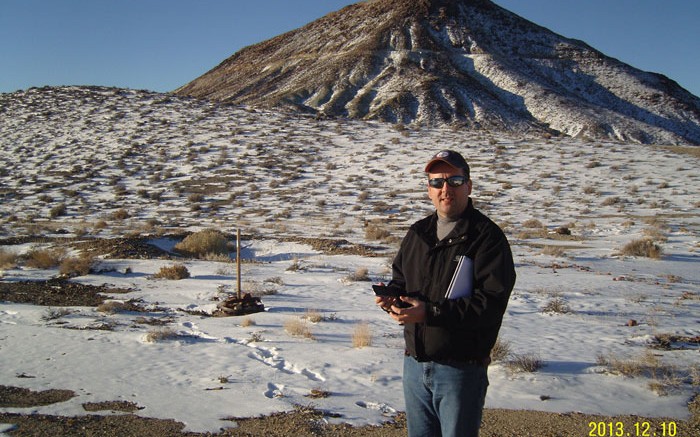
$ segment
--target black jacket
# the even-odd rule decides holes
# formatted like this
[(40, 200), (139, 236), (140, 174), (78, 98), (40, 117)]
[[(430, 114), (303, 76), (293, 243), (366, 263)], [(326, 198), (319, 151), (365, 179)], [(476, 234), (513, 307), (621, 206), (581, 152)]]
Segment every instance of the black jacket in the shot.
[[(510, 294), (514, 286), (516, 277), (512, 255), (508, 241), (500, 228), (487, 217), (474, 208), (470, 198), (468, 206), (451, 233), (441, 241), (437, 240), (437, 213), (433, 214), (413, 224), (404, 239), (393, 263), (393, 274), (392, 283), (401, 286), (410, 294), (415, 294), (427, 302), (427, 322), (416, 324), (406, 324), (404, 331), (406, 353), (421, 361), (451, 362), (472, 361), (482, 361), (488, 358), (497, 337)], [(472, 259), (474, 268), (473, 293), (471, 297), (447, 300), (445, 294), (456, 268), (458, 256), (467, 256)]]

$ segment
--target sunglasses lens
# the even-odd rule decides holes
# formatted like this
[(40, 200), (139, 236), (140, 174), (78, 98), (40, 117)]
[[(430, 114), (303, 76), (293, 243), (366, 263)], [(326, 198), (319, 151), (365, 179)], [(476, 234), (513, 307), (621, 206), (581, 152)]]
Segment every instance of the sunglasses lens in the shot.
[(434, 188), (439, 189), (443, 187), (445, 182), (451, 187), (458, 187), (464, 184), (466, 181), (465, 177), (461, 176), (453, 176), (447, 179), (443, 178), (437, 178), (429, 179), (429, 185)]
[(454, 176), (447, 179), (447, 183), (452, 187), (457, 187), (463, 185), (465, 182), (465, 178), (461, 176)]
[(429, 185), (434, 188), (442, 188), (445, 182), (445, 179), (443, 178), (432, 178), (434, 179), (429, 179)]

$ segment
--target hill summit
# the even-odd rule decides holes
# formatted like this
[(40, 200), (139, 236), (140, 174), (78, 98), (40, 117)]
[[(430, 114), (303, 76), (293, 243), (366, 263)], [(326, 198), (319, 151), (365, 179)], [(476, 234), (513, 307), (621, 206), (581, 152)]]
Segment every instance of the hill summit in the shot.
[(179, 95), (270, 108), (291, 108), (324, 116), (380, 120), (395, 123), (449, 124), (472, 129), (485, 129), (508, 132), (538, 132), (643, 143), (700, 144), (700, 100), (664, 75), (642, 71), (603, 54), (581, 41), (564, 37), (520, 17), (487, 0), (371, 0), (346, 7), (295, 30), (241, 50), (210, 71), (175, 91)]

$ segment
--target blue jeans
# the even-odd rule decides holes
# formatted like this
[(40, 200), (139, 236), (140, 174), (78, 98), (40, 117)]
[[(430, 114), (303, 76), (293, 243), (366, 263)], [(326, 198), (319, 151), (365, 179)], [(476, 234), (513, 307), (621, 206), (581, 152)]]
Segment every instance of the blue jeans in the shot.
[(433, 362), (419, 362), (407, 355), (404, 360), (403, 383), (409, 437), (478, 437), (488, 383), (487, 370), (486, 366), (474, 364), (446, 365)]

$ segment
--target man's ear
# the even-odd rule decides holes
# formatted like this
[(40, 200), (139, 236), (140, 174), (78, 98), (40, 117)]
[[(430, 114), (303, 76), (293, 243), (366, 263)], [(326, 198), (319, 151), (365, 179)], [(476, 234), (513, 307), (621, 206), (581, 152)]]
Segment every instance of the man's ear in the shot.
[(467, 182), (467, 195), (469, 196), (471, 194), (472, 190), (472, 182), (470, 178)]

